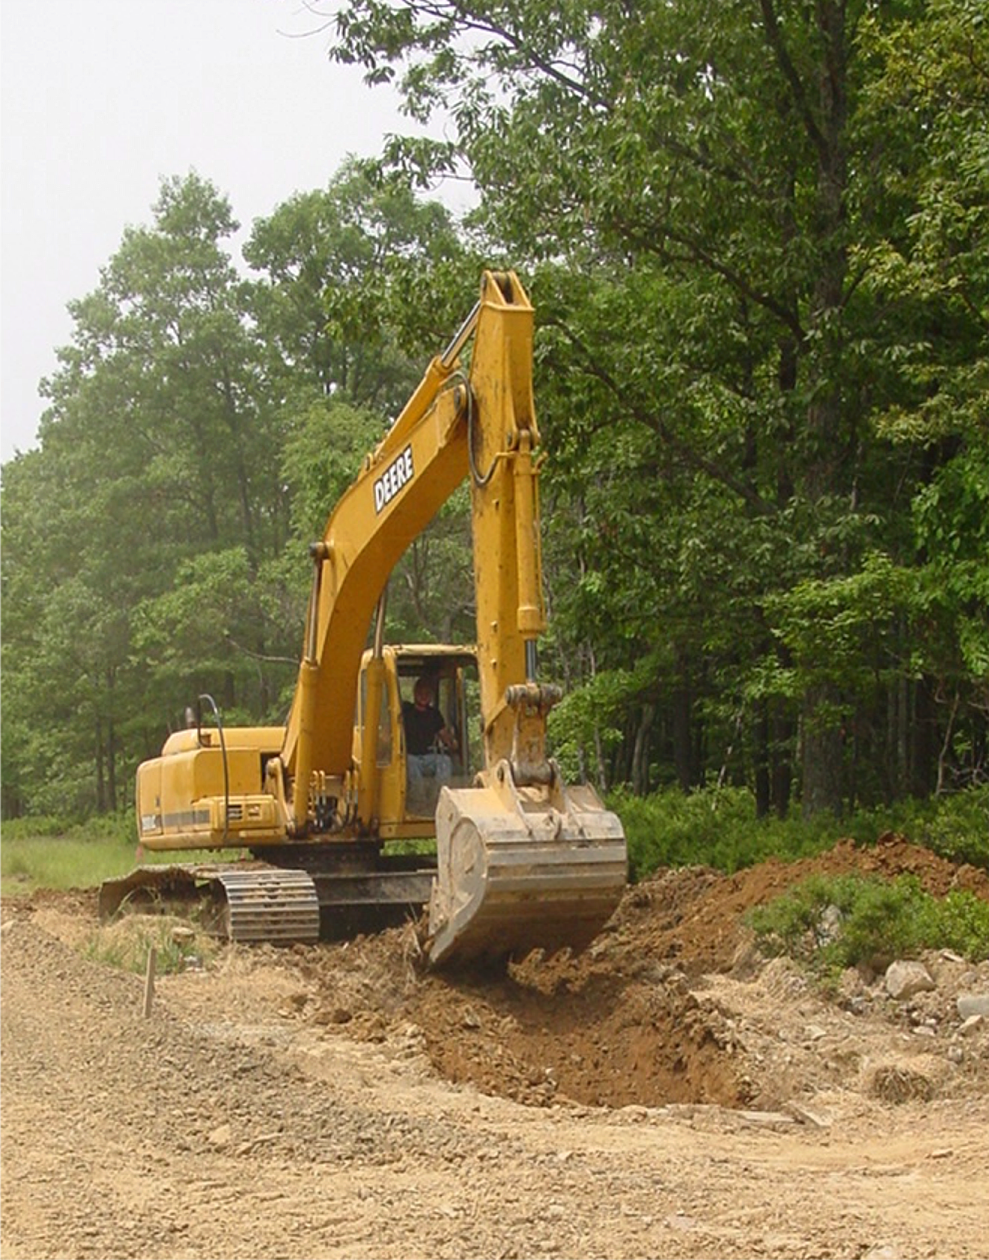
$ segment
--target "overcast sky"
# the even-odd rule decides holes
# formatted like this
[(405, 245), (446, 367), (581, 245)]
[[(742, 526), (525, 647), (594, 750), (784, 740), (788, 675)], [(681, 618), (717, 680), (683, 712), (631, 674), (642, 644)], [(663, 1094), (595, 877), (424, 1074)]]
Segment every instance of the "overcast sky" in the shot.
[(328, 34), (303, 35), (319, 26), (313, 10), (328, 10), (332, 0), (21, 0), (0, 0), (0, 126), (2, 266), (0, 272), (2, 365), (0, 369), (0, 443), (3, 461), (33, 445), (43, 405), (36, 392), (39, 379), (55, 369), (54, 347), (68, 343), (72, 327), (65, 304), (92, 291), (128, 224), (149, 223), (161, 177), (196, 171), (229, 197), (236, 217), (246, 227), (297, 191), (324, 186), (348, 153), (376, 154), (386, 133), (410, 130), (386, 88), (365, 89), (357, 71), (328, 62)]

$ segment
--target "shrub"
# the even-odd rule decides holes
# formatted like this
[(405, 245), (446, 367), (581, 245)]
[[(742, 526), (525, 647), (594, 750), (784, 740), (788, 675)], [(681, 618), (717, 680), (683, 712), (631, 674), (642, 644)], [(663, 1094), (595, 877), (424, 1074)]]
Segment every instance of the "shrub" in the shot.
[(753, 794), (742, 788), (703, 789), (687, 794), (677, 789), (666, 789), (644, 798), (618, 791), (609, 795), (609, 805), (620, 815), (626, 833), (632, 879), (642, 879), (659, 868), (703, 864), (728, 873), (756, 864), (771, 856), (794, 858), (816, 854), (831, 845), (844, 832), (833, 818), (822, 817), (809, 823), (800, 820), (756, 819)]
[(746, 918), (767, 954), (784, 954), (809, 963), (813, 969), (828, 977), (857, 964), (884, 965), (896, 957), (912, 957), (927, 949), (950, 949), (975, 962), (989, 957), (989, 904), (967, 892), (952, 892), (940, 900), (923, 891), (917, 876), (903, 875), (891, 881), (851, 874), (810, 877), (774, 901), (750, 911)]
[(860, 845), (872, 845), (884, 834), (894, 830), (952, 860), (966, 861), (989, 869), (989, 788), (980, 788), (936, 801), (905, 800), (888, 807), (856, 810), (840, 818), (826, 812), (808, 820), (798, 816), (756, 818), (754, 797), (747, 789), (729, 787), (685, 793), (672, 787), (641, 798), (619, 788), (608, 795), (608, 805), (618, 813), (626, 830), (632, 879), (640, 879), (663, 867), (706, 865), (729, 874), (775, 856), (787, 861), (823, 852), (840, 839), (850, 838)]
[(989, 785), (982, 785), (948, 796), (939, 798), (936, 809), (918, 831), (918, 837), (935, 852), (956, 861), (963, 861), (989, 870)]

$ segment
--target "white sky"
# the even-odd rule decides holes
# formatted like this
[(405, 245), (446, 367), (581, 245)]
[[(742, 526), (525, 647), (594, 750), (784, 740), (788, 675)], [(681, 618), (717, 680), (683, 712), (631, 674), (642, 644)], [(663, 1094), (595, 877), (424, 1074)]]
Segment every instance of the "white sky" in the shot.
[(72, 326), (65, 304), (92, 291), (128, 224), (149, 223), (161, 177), (197, 171), (229, 198), (236, 218), (245, 228), (296, 192), (324, 186), (348, 153), (376, 154), (386, 133), (410, 131), (411, 123), (398, 113), (390, 90), (365, 88), (356, 69), (332, 64), (326, 55), (329, 33), (299, 37), (318, 28), (313, 9), (330, 10), (329, 0), (87, 0), (0, 0), (0, 232), (3, 238), (0, 265), (0, 454), (3, 460), (34, 445), (43, 402), (37, 395), (38, 381), (56, 368), (54, 348), (69, 342)]

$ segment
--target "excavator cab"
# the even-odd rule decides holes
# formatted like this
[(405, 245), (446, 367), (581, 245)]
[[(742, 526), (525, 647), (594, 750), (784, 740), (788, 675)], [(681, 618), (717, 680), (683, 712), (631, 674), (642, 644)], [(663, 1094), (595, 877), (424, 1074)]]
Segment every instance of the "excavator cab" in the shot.
[[(476, 650), (468, 645), (385, 645), (378, 656), (369, 649), (363, 656), (355, 719), (353, 758), (362, 787), (358, 808), (367, 830), (384, 840), (431, 838), (435, 835), (435, 816), (441, 787), (468, 787), (483, 766), (479, 689)], [(434, 748), (426, 773), (417, 773), (410, 763), (403, 716), (406, 704), (413, 704), (416, 683), (424, 678), (430, 681), (436, 708), (455, 742), (453, 748)], [(375, 765), (367, 765), (365, 749), (376, 748)]]

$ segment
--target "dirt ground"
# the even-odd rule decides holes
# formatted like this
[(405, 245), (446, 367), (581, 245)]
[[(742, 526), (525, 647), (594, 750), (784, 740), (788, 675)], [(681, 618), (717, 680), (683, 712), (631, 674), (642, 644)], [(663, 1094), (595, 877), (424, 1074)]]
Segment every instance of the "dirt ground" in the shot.
[(989, 900), (989, 878), (890, 836), (870, 850), (843, 843), (821, 858), (789, 865), (773, 862), (728, 878), (702, 869), (663, 873), (629, 890), (613, 921), (580, 959), (530, 960), (502, 976), (443, 976), (422, 971), (413, 925), (341, 944), (283, 948), (226, 945), (209, 965), (158, 978), (151, 1013), (144, 1015), (144, 978), (94, 960), (91, 942), (134, 931), (134, 920), (98, 927), (94, 892), (39, 894), (2, 903), (2, 1124), (0, 1251), (5, 1260), (395, 1257), (852, 1257), (882, 1260), (989, 1255), (989, 1022), (958, 1001), (989, 995), (989, 962), (974, 966), (944, 952), (923, 959), (937, 987), (894, 1002), (879, 975), (848, 973), (836, 994), (826, 997), (793, 962), (759, 956), (742, 915), (813, 871), (915, 872), (932, 893), (966, 887)]

